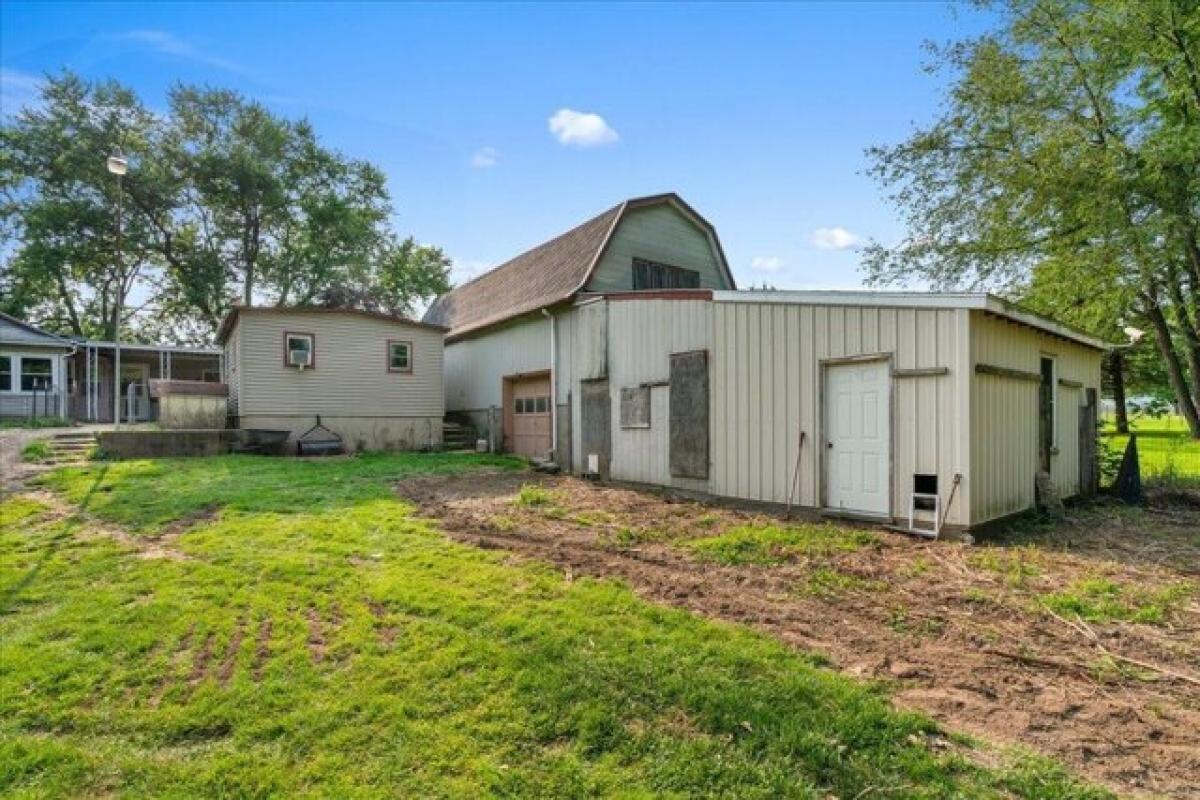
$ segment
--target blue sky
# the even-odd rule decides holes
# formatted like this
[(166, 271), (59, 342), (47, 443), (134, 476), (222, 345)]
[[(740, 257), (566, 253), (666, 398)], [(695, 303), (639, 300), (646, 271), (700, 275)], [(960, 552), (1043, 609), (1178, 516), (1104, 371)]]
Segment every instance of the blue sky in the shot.
[(379, 165), (389, 177), (400, 232), (442, 247), (456, 261), (458, 278), (478, 273), (630, 196), (676, 190), (716, 225), (740, 284), (767, 282), (780, 288), (844, 288), (860, 285), (858, 244), (868, 238), (894, 243), (902, 230), (877, 185), (864, 175), (866, 146), (897, 141), (938, 109), (938, 83), (922, 71), (924, 40), (945, 41), (980, 32), (987, 21), (971, 8), (928, 3), (517, 5), (87, 3), (4, 3), (0, 8), (0, 98), (6, 115), (33, 97), (40, 74), (69, 68), (88, 78), (113, 77), (135, 88), (152, 107), (163, 107), (166, 89), (176, 81), (235, 88), (286, 115), (310, 118), (326, 144)]

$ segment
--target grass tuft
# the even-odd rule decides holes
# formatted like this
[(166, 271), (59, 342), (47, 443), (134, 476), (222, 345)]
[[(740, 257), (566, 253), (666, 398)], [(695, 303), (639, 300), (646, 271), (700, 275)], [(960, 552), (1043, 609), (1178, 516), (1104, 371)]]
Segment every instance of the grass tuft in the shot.
[(826, 556), (841, 552), (851, 552), (878, 542), (877, 537), (869, 532), (828, 524), (807, 524), (786, 527), (760, 524), (735, 527), (719, 535), (692, 540), (683, 545), (702, 559), (728, 565), (769, 565), (778, 564), (804, 557)]
[(38, 463), (43, 462), (49, 459), (51, 455), (51, 451), (49, 442), (40, 439), (29, 442), (22, 448), (21, 457), (23, 461), (31, 463)]
[(1074, 583), (1064, 591), (1040, 595), (1039, 601), (1058, 614), (1069, 617), (1078, 617), (1088, 622), (1100, 623), (1122, 621), (1158, 625), (1164, 624), (1171, 612), (1196, 591), (1194, 586), (1182, 582), (1163, 587), (1150, 589), (1125, 585), (1107, 578), (1087, 578)]
[(887, 586), (883, 582), (868, 579), (830, 567), (818, 567), (810, 572), (799, 590), (801, 593), (824, 598), (834, 598), (852, 592), (879, 591)]
[(527, 483), (522, 486), (513, 502), (516, 506), (528, 508), (557, 506), (559, 498), (558, 494), (537, 484)]

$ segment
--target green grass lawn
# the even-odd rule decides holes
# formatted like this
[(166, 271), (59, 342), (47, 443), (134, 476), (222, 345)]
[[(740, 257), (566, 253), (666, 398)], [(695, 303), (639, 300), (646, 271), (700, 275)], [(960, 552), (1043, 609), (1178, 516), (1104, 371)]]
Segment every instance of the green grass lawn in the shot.
[[(1139, 458), (1143, 477), (1153, 477), (1163, 475), (1185, 478), (1200, 478), (1200, 440), (1190, 438), (1185, 421), (1177, 416), (1166, 416), (1161, 418), (1141, 417), (1130, 421), (1131, 431), (1137, 434)], [(1104, 429), (1112, 444), (1119, 452), (1123, 452), (1128, 440), (1127, 436), (1116, 434), (1110, 422)]]
[(13, 498), (0, 504), (0, 796), (575, 797), (1105, 797), (1042, 759), (1003, 752), (979, 766), (967, 747), (931, 748), (929, 720), (892, 709), (882, 688), (853, 681), (764, 636), (644, 602), (616, 582), (568, 579), (553, 570), (451, 542), (394, 495), (394, 481), (422, 473), (519, 466), (510, 459), (456, 455), (392, 455), (321, 461), (246, 457), (120, 462), (51, 472), (44, 482), (78, 509), (67, 517), (31, 499)]

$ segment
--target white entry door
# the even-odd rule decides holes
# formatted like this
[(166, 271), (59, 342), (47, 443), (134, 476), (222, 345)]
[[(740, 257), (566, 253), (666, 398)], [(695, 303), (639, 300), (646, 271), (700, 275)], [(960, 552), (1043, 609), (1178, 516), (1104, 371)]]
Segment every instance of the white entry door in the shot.
[(880, 361), (829, 365), (826, 369), (825, 414), (826, 432), (825, 441), (826, 505), (832, 509), (875, 515), (888, 515), (890, 511), (890, 371), (888, 362)]

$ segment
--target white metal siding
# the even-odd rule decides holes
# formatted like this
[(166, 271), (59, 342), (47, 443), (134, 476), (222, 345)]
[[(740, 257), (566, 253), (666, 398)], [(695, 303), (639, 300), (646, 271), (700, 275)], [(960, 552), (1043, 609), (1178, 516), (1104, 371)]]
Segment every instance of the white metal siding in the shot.
[[(955, 474), (967, 472), (968, 455), (958, 422), (961, 409), (965, 407), (967, 347), (966, 310), (952, 309), (828, 306), (795, 303), (719, 302), (713, 304), (712, 492), (719, 495), (781, 503), (787, 501), (796, 463), (800, 430), (806, 432), (796, 503), (819, 507), (822, 437), (820, 398), (822, 360), (887, 353), (895, 370), (946, 368), (948, 374), (893, 378), (892, 513), (905, 515), (914, 473), (937, 473), (943, 502), (947, 501)], [(967, 500), (961, 489), (947, 517), (951, 524), (965, 524)]]
[(712, 303), (702, 300), (615, 300), (608, 303), (609, 386), (613, 409), (611, 475), (614, 479), (662, 485), (707, 489), (707, 483), (671, 477), (668, 461), (669, 412), (669, 389), (666, 385), (651, 389), (651, 425), (644, 429), (621, 429), (620, 424), (620, 389), (665, 382), (670, 378), (670, 357), (672, 353), (711, 349)]
[[(442, 418), (444, 405), (443, 386), (443, 335), (439, 330), (356, 315), (296, 310), (290, 313), (242, 313), (238, 325), (240, 367), (239, 415), (324, 415), (350, 417), (410, 416)], [(284, 365), (284, 332), (309, 333), (315, 336), (314, 368), (301, 371)], [(387, 371), (387, 342), (390, 338), (413, 342), (413, 370), (410, 374)]]
[(700, 286), (704, 288), (731, 289), (720, 265), (719, 258), (707, 233), (672, 205), (664, 204), (629, 211), (616, 229), (587, 287), (588, 291), (616, 291), (632, 289), (632, 258), (637, 257), (698, 271), (700, 275)]
[[(973, 374), (971, 409), (972, 495), (973, 525), (1030, 508), (1035, 502), (1034, 477), (1039, 467), (1038, 440), (1038, 383), (989, 374)], [(1038, 374), (1041, 356), (1055, 356), (1057, 379), (1082, 383), (1082, 388), (1056, 385), (1056, 438), (1058, 453), (1051, 456), (1051, 476), (1063, 497), (1073, 496), (1079, 489), (1078, 407), (1086, 403), (1086, 388), (1099, 390), (1102, 352), (975, 310), (971, 314), (972, 365), (984, 364)]]
[(540, 314), (492, 328), (482, 335), (446, 345), (446, 407), (448, 411), (483, 411), (502, 404), (502, 379), (506, 376), (550, 369), (550, 322)]

